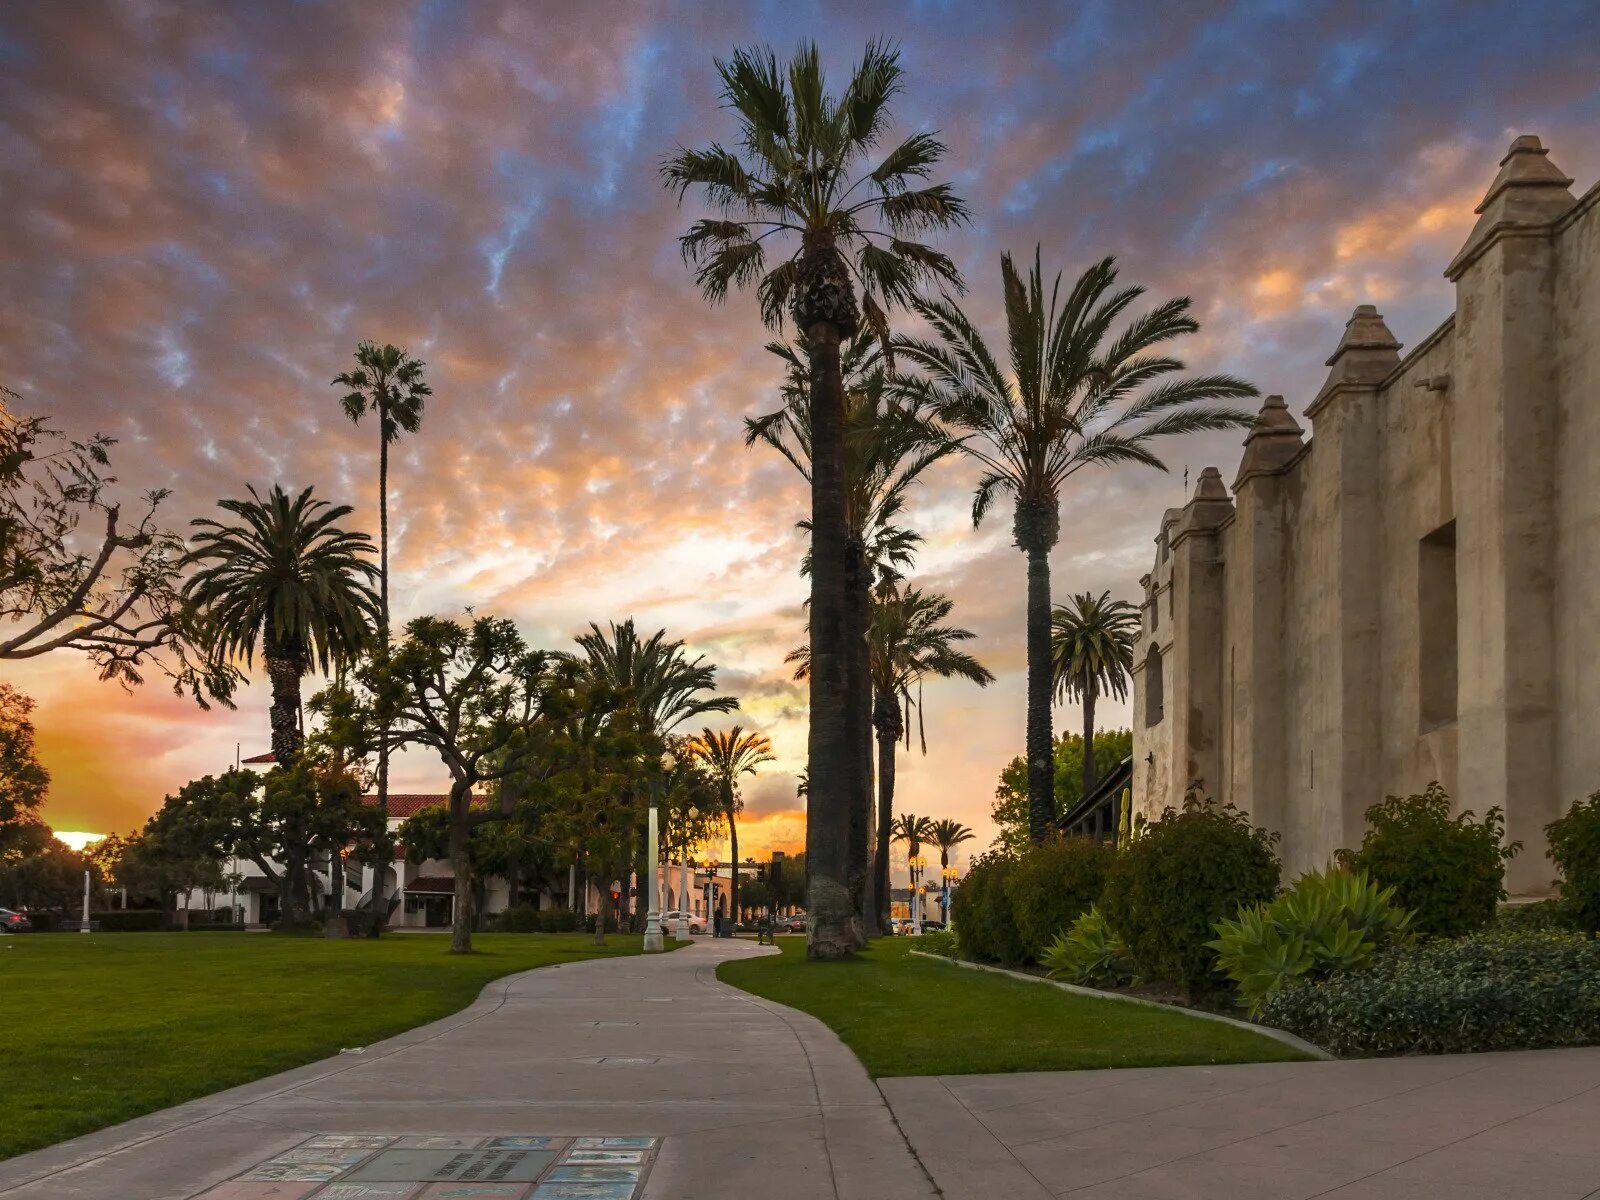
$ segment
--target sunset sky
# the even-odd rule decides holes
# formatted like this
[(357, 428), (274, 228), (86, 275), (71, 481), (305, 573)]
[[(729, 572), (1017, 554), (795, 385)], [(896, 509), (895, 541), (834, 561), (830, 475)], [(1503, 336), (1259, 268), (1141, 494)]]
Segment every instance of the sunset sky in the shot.
[[(474, 611), (514, 617), (535, 644), (562, 649), (592, 619), (664, 627), (719, 665), (722, 688), (744, 698), (737, 720), (771, 735), (782, 760), (748, 789), (740, 848), (754, 854), (804, 840), (793, 778), (804, 762), (805, 700), (781, 660), (803, 637), (799, 477), (771, 452), (743, 449), (741, 418), (771, 410), (780, 373), (748, 296), (711, 310), (698, 296), (673, 239), (700, 210), (678, 208), (655, 174), (665, 151), (733, 136), (717, 98), (711, 60), (739, 44), (817, 38), (837, 83), (871, 36), (898, 39), (909, 76), (898, 130), (938, 129), (951, 148), (947, 176), (973, 205), (974, 224), (941, 242), (969, 279), (968, 310), (999, 340), (999, 253), (1042, 245), (1046, 270), (1076, 272), (1108, 252), (1158, 296), (1190, 294), (1205, 329), (1180, 349), (1195, 368), (1238, 372), (1302, 410), (1354, 305), (1376, 302), (1403, 343), (1416, 344), (1451, 310), (1446, 265), (1513, 135), (1536, 132), (1581, 191), (1600, 175), (1600, 5), (1574, 3), (1165, 4), (922, 3), (186, 3), (12, 3), (0, 10), (0, 381), (71, 434), (111, 433), (126, 492), (172, 488), (166, 519), (178, 527), (249, 484), (315, 488), (375, 532), (376, 431), (346, 422), (329, 383), (364, 337), (401, 344), (426, 360), (433, 391), (421, 434), (401, 444), (391, 470), (396, 617)], [(1023, 557), (1010, 543), (1008, 507), (975, 533), (969, 521), (970, 467), (941, 463), (915, 500), (910, 521), (927, 539), (913, 582), (951, 594), (996, 685), (934, 684), (927, 689), (928, 753), (902, 756), (899, 808), (969, 822), (986, 845), (995, 776), (1022, 745)], [(186, 780), (267, 748), (267, 687), (259, 680), (233, 710), (203, 713), (154, 682), (134, 694), (99, 682), (79, 658), (59, 654), (7, 675), (36, 698), (40, 746), (55, 782), (44, 816), (59, 829), (129, 830)], [(1183, 502), (1182, 473), (1215, 463), (1232, 479), (1236, 437), (1169, 445), (1170, 476), (1128, 470), (1081, 476), (1064, 501), (1054, 589), (1136, 596), (1162, 509)], [(441, 788), (439, 764), (413, 751), (397, 765), (396, 791)]]

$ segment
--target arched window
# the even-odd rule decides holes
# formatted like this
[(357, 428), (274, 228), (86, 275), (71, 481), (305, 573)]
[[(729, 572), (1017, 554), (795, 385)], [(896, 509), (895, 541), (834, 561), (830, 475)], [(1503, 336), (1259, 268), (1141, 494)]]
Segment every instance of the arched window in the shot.
[(1146, 726), (1153, 726), (1160, 723), (1164, 716), (1164, 684), (1162, 655), (1157, 647), (1152, 644), (1146, 658), (1144, 668), (1144, 686)]

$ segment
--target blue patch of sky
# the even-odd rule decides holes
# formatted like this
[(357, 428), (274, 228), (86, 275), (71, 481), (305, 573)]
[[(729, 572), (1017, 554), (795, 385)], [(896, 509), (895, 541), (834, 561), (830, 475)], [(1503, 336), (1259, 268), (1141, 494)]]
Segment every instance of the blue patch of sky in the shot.
[(641, 38), (634, 45), (628, 55), (623, 75), (625, 82), (618, 96), (601, 105), (598, 116), (591, 126), (591, 135), (600, 169), (591, 191), (596, 199), (606, 202), (615, 199), (619, 174), (637, 146), (647, 99), (654, 86), (657, 64), (664, 58), (667, 47), (661, 39)]
[(33, 62), (36, 56), (26, 44), (13, 38), (0, 34), (0, 63), (9, 66), (21, 66)]
[(490, 296), (497, 296), (506, 262), (545, 206), (540, 167), (537, 158), (519, 151), (500, 150), (495, 153), (494, 168), (495, 191), (502, 197), (503, 216), (500, 230), (494, 235), (480, 240), (477, 248), (487, 264), (488, 272), (484, 289)]
[(162, 329), (156, 337), (155, 367), (159, 374), (174, 388), (184, 388), (192, 376), (192, 362), (188, 352), (181, 342), (178, 330), (170, 326)]

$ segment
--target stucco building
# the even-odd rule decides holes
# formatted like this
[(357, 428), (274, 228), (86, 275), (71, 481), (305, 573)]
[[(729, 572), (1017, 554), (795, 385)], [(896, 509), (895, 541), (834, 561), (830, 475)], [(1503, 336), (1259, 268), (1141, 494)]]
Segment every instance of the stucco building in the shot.
[(1411, 793), (1438, 779), (1461, 809), (1505, 808), (1509, 837), (1526, 843), (1507, 871), (1512, 893), (1542, 893), (1552, 880), (1542, 829), (1574, 800), (1600, 788), (1600, 185), (1579, 198), (1535, 136), (1516, 138), (1480, 206), (1476, 226), (1444, 274), (1455, 284), (1455, 312), (1406, 355), (1373, 305), (1358, 306), (1328, 361), (1328, 377), (1298, 423), (1281, 397), (1268, 397), (1230, 487), (1216, 468), (1205, 469), (1188, 504), (1163, 515), (1145, 591), (1134, 684), (1134, 796), (1145, 814), (1178, 804), (1193, 779), (1280, 833), (1286, 871), (1322, 865), (1337, 848), (1360, 844), (1366, 808), (1389, 793)]

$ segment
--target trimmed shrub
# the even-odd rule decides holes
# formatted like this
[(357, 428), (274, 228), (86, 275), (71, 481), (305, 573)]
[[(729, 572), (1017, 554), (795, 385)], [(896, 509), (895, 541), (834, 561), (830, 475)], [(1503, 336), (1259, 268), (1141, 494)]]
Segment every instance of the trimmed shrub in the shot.
[(1330, 870), (1303, 874), (1290, 889), (1269, 903), (1242, 908), (1237, 918), (1216, 923), (1217, 938), (1206, 945), (1217, 952), (1217, 966), (1236, 984), (1241, 1003), (1256, 1017), (1265, 1003), (1288, 986), (1365, 965), (1376, 950), (1408, 940), (1411, 915), (1393, 904), (1394, 887), (1380, 888), (1364, 874)]
[[(91, 913), (91, 920), (99, 923), (103, 932), (126, 932), (155, 931), (169, 928), (168, 914), (160, 909), (128, 909)], [(75, 921), (71, 927), (76, 928)]]
[(521, 904), (509, 907), (492, 917), (490, 924), (492, 929), (497, 932), (520, 933), (538, 932), (542, 929), (541, 913), (532, 905)]
[(920, 935), (909, 938), (909, 944), (912, 949), (949, 958), (956, 957), (956, 941), (954, 933), (949, 930), (930, 930)]
[(1169, 808), (1113, 859), (1099, 907), (1110, 927), (1126, 944), (1140, 978), (1177, 984), (1195, 998), (1226, 989), (1227, 979), (1216, 970), (1212, 951), (1205, 946), (1216, 922), (1236, 914), (1242, 907), (1272, 899), (1279, 884), (1279, 866), (1273, 848), (1275, 836), (1250, 824), (1248, 817), (1230, 804), (1221, 804), (1190, 794), (1181, 811)]
[(1600, 942), (1574, 934), (1485, 932), (1454, 940), (1441, 939), (1379, 953), (1367, 970), (1338, 973), (1323, 981), (1284, 989), (1263, 1006), (1261, 1020), (1295, 1033), (1339, 1056), (1451, 1053), (1584, 1045), (1600, 1041)]
[(1358, 851), (1340, 856), (1353, 868), (1366, 870), (1380, 885), (1395, 887), (1397, 904), (1414, 912), (1414, 931), (1427, 936), (1457, 937), (1486, 928), (1493, 922), (1497, 904), (1504, 899), (1504, 863), (1520, 849), (1520, 842), (1502, 846), (1504, 819), (1499, 807), (1491, 807), (1480, 822), (1469, 811), (1452, 818), (1449, 797), (1436, 781), (1420, 794), (1403, 797), (1391, 796), (1366, 811), (1368, 830)]
[(962, 956), (1014, 966), (1025, 960), (1025, 949), (1019, 935), (1006, 884), (1016, 862), (1010, 855), (992, 851), (974, 861), (952, 895), (952, 917)]
[(1561, 871), (1559, 889), (1567, 917), (1578, 929), (1591, 934), (1600, 933), (1600, 792), (1595, 792), (1583, 801), (1576, 802), (1565, 815), (1545, 828), (1550, 845), (1549, 854)]
[(579, 925), (579, 918), (574, 910), (567, 908), (553, 908), (539, 912), (541, 932), (576, 932)]
[(1087, 837), (1055, 837), (1019, 851), (1005, 880), (1005, 888), (1025, 961), (1038, 961), (1048, 946), (1097, 901), (1115, 849)]
[(1097, 906), (1092, 906), (1049, 945), (1039, 959), (1050, 977), (1086, 987), (1109, 988), (1124, 986), (1132, 981), (1134, 970), (1126, 945), (1110, 928)]

